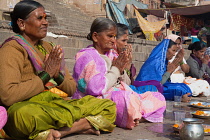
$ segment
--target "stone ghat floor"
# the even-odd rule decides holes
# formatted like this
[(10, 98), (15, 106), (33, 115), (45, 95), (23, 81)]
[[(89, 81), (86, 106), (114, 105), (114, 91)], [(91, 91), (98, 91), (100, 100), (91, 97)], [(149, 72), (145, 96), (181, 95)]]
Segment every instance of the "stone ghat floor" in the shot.
[[(120, 128), (116, 127), (112, 133), (104, 134), (99, 135), (101, 136), (91, 135), (72, 135), (61, 139), (64, 140), (179, 140), (179, 134), (175, 132), (174, 131), (172, 125), (173, 127), (174, 121), (174, 117), (173, 112), (165, 112), (164, 115), (164, 122), (162, 123), (142, 123), (138, 126), (136, 127), (132, 130), (127, 130)], [(194, 108), (189, 106), (188, 107), (189, 103), (182, 103), (181, 107), (175, 107), (174, 110), (185, 110), (186, 112), (186, 118), (192, 118), (192, 116), (190, 112), (198, 110), (198, 108)], [(191, 101), (206, 101), (206, 97), (193, 97)], [(203, 119), (205, 124), (210, 124), (210, 119)], [(210, 136), (206, 136), (205, 135), (204, 140), (210, 140)]]
[[(64, 140), (179, 140), (179, 134), (175, 132), (174, 131), (173, 127), (172, 127), (174, 123), (174, 117), (173, 112), (165, 112), (164, 115), (164, 122), (162, 123), (140, 123), (140, 125), (136, 127), (132, 130), (127, 130), (120, 128), (116, 127), (112, 133), (106, 134), (101, 134), (100, 136), (90, 135), (79, 135), (69, 136), (61, 139)], [(192, 118), (192, 116), (190, 112), (198, 110), (198, 108), (193, 108), (189, 106), (188, 107), (189, 103), (182, 103), (181, 107), (175, 107), (174, 110), (185, 110), (186, 112), (186, 118)], [(192, 97), (192, 101), (206, 101), (206, 97)], [(210, 124), (210, 119), (208, 120), (205, 119), (204, 122), (206, 124)], [(210, 136), (205, 136), (204, 140), (210, 140)]]

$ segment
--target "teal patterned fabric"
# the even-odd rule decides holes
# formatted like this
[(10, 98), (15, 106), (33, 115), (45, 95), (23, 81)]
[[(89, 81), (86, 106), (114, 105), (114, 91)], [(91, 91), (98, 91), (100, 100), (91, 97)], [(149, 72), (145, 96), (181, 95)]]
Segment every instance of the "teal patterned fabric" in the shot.
[(79, 80), (78, 83), (78, 90), (83, 93), (85, 93), (86, 85), (87, 85), (85, 79), (83, 78)]

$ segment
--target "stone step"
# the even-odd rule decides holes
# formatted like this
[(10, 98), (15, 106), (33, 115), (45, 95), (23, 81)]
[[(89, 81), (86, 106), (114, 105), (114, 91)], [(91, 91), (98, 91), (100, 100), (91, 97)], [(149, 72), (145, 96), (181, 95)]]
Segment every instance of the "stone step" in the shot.
[[(37, 0), (42, 4), (43, 4), (46, 9), (47, 10), (51, 12), (51, 13), (57, 18), (50, 21), (50, 25), (55, 26), (56, 26), (58, 22), (59, 27), (60, 26), (64, 26), (66, 30), (67, 29), (74, 29), (79, 28), (76, 30), (80, 30), (79, 29), (88, 31), (89, 30), (85, 28), (89, 28), (90, 27), (85, 27), (85, 25), (91, 25), (93, 18), (92, 17), (87, 16), (87, 14), (84, 14), (80, 9), (73, 5), (65, 4), (63, 3), (65, 2), (59, 2), (58, 0), (50, 1), (50, 2), (46, 0)], [(73, 26), (72, 28), (68, 28), (68, 26)], [(83, 24), (83, 22), (85, 23), (87, 24)], [(92, 20), (90, 20), (91, 18), (92, 18)]]
[[(63, 4), (60, 2), (54, 1), (50, 1), (50, 2), (42, 0), (37, 0), (48, 10), (52, 10), (50, 11), (59, 15), (60, 14), (72, 15), (69, 13), (72, 13), (73, 15), (76, 14), (83, 15), (85, 17), (87, 16), (81, 9), (73, 5), (69, 5)], [(65, 11), (64, 9), (65, 7)], [(56, 12), (55, 10), (56, 8)], [(67, 11), (69, 12), (66, 12)]]

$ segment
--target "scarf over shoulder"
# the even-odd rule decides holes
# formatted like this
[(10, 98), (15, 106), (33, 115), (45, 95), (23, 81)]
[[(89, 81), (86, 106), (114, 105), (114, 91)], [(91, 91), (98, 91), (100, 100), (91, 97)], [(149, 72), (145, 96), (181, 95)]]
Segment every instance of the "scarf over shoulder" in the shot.
[(143, 81), (152, 80), (161, 81), (162, 79), (162, 77), (166, 70), (167, 63), (166, 56), (168, 48), (169, 42), (171, 40), (167, 39), (165, 39), (155, 47), (152, 51), (149, 57), (142, 66), (138, 75), (136, 79), (138, 81)]
[[(3, 42), (1, 46), (0, 44), (0, 48), (6, 43), (12, 40), (16, 40), (27, 52), (29, 56), (29, 58), (33, 65), (35, 69), (37, 74), (38, 74), (43, 71), (44, 71), (44, 63), (39, 56), (36, 51), (33, 47), (33, 46), (29, 45), (31, 44), (29, 43), (20, 35), (14, 35)], [(49, 82), (45, 84), (45, 88), (46, 86), (49, 90), (50, 89), (54, 87), (58, 85), (57, 84), (52, 77)], [(60, 69), (60, 71), (65, 77), (65, 73), (64, 66), (65, 68), (64, 54), (62, 57), (62, 61)], [(42, 47), (43, 46), (39, 44), (42, 49), (42, 51), (40, 51), (45, 53), (43, 54), (47, 54), (46, 50)], [(54, 47), (54, 46), (51, 42), (52, 47)]]
[(77, 90), (81, 93), (96, 96), (102, 96), (105, 91), (104, 90), (106, 86), (106, 79), (105, 75), (107, 71), (106, 64), (105, 60), (101, 57), (96, 49), (90, 46), (89, 46), (86, 48), (82, 49), (77, 53), (76, 58), (76, 63), (74, 67), (74, 71), (73, 76), (75, 80), (78, 84)]
[[(160, 82), (162, 80), (162, 76), (163, 76), (167, 69), (168, 60), (166, 58), (169, 42), (171, 40), (167, 39), (165, 39), (157, 45), (152, 51), (149, 57), (145, 62), (141, 68), (141, 69), (136, 79), (138, 81), (144, 81), (151, 80), (155, 80)], [(166, 83), (163, 84), (164, 88), (163, 94), (167, 100), (173, 100), (175, 94), (183, 95), (188, 93), (192, 93), (192, 92), (188, 86), (186, 84), (182, 83), (171, 83), (169, 79)], [(179, 91), (181, 92), (178, 92)]]

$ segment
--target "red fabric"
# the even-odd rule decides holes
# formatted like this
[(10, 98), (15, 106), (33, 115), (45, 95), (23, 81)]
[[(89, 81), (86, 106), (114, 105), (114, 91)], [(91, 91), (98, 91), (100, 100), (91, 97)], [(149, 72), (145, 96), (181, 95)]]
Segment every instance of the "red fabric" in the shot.
[(194, 29), (196, 28), (192, 28), (191, 31), (191, 35), (197, 35), (199, 31), (199, 30)]
[(170, 25), (170, 30), (175, 31), (180, 31), (181, 29), (181, 26), (183, 26), (182, 28), (187, 28), (185, 29), (190, 30), (194, 27), (195, 19), (193, 18), (189, 18), (179, 15), (175, 14), (171, 14), (171, 17), (172, 21)]
[(154, 33), (154, 37), (155, 37), (157, 41), (160, 41), (164, 39), (166, 37), (164, 36), (162, 31), (157, 31), (159, 32)]

